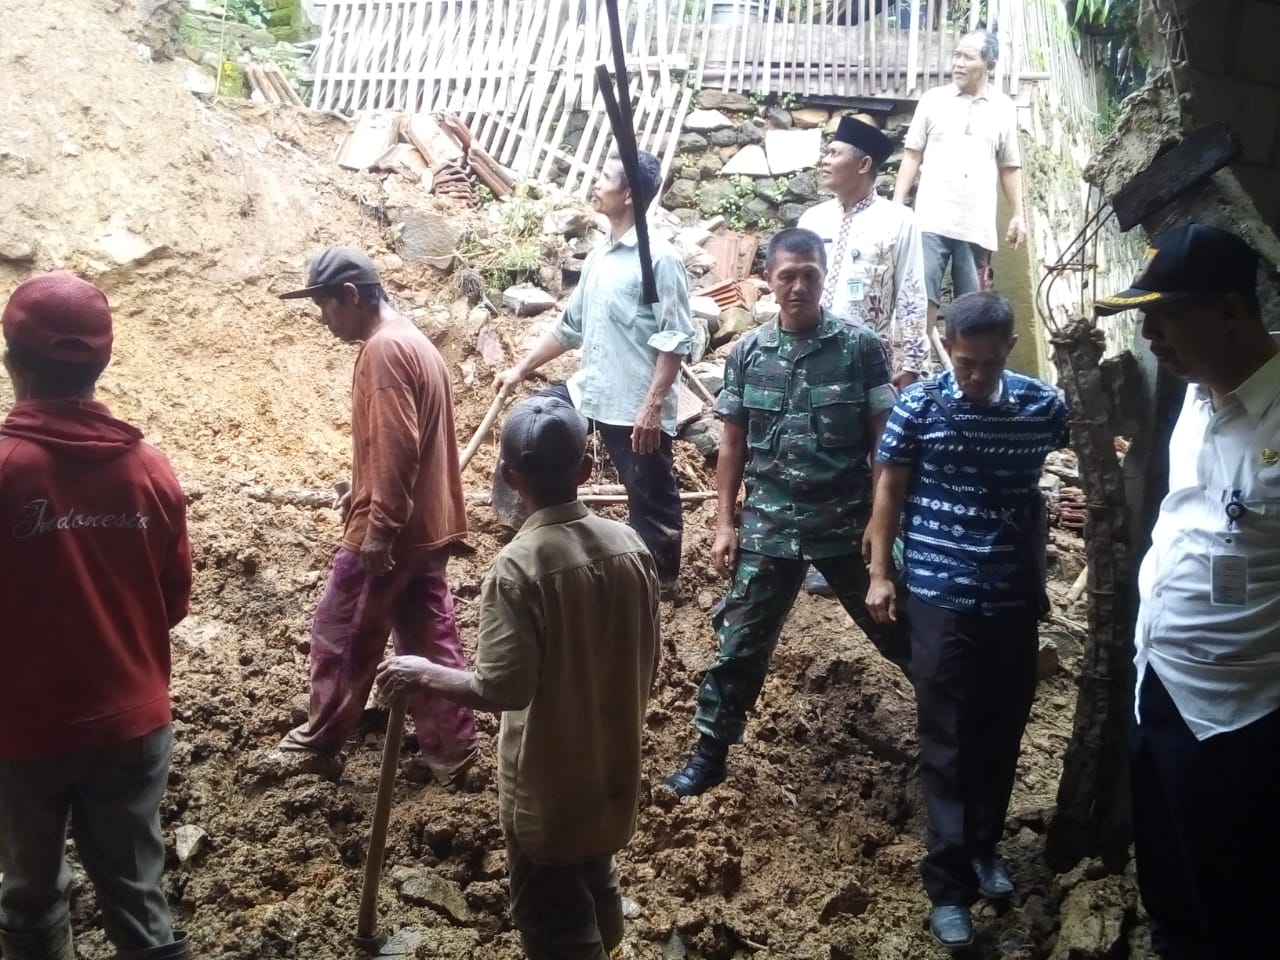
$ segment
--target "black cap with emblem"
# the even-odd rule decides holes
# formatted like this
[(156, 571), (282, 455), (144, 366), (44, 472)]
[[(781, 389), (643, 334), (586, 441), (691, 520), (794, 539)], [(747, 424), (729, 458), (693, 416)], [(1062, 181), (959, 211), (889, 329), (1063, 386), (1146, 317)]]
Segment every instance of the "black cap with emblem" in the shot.
[(1115, 295), (1099, 298), (1094, 302), (1097, 315), (1105, 316), (1128, 310), (1148, 307), (1157, 303), (1192, 296), (1220, 296), (1233, 293), (1249, 296), (1256, 292), (1258, 257), (1244, 240), (1232, 233), (1195, 222), (1188, 222), (1158, 235), (1147, 250), (1147, 262), (1129, 288)]

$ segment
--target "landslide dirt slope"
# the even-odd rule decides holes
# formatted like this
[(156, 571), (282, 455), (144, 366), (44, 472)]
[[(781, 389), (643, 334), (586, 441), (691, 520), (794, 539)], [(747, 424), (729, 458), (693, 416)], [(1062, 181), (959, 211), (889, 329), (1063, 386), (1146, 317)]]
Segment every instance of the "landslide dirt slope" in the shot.
[[(469, 437), (489, 400), (483, 374), (464, 384), (462, 360), (472, 361), (473, 336), (440, 280), (389, 257), (370, 180), (334, 169), (328, 160), (344, 125), (330, 118), (206, 103), (185, 92), (181, 64), (143, 62), (131, 37), (133, 4), (104, 12), (101, 0), (7, 0), (0, 44), (0, 249), (29, 259), (0, 263), (0, 295), (32, 270), (68, 266), (105, 287), (117, 312), (117, 351), (100, 396), (169, 454), (189, 488), (197, 574), (193, 613), (175, 635), (174, 681), (177, 745), (164, 816), (172, 903), (202, 958), (357, 957), (351, 941), (385, 717), (371, 710), (340, 784), (305, 776), (280, 787), (256, 782), (250, 755), (274, 742), (305, 711), (307, 627), (340, 528), (332, 511), (267, 504), (246, 495), (249, 487), (324, 488), (349, 470), (347, 393), (354, 350), (330, 339), (306, 308), (281, 304), (274, 294), (296, 283), (304, 255), (337, 241), (377, 253), (400, 303), (415, 308), (457, 372), (458, 435)], [(831, 602), (802, 597), (782, 639), (759, 709), (724, 788), (677, 805), (645, 787), (638, 835), (620, 859), (625, 894), (634, 902), (624, 957), (914, 958), (932, 955), (915, 865), (923, 847), (911, 692)], [(402, 762), (381, 901), (382, 923), (412, 955), (513, 960), (521, 954), (508, 922), (492, 760), (493, 718), (482, 718), (483, 760), (465, 791), (454, 793), (431, 784), (409, 741)], [(1022, 890), (1012, 910), (999, 917), (983, 908), (979, 956), (1047, 956), (1060, 895), (1038, 864), (1042, 808), (1051, 802), (1074, 693), (1069, 675), (1043, 684), (1020, 772), (1008, 847)], [(707, 565), (712, 515), (710, 505), (688, 512), (683, 605), (664, 605), (666, 655), (649, 721), (645, 783), (654, 783), (686, 754), (695, 678), (714, 653), (707, 612), (722, 591)], [(475, 554), (452, 565), (464, 634), (473, 643), (478, 583), (497, 545), (483, 507), (473, 512)], [(79, 930), (97, 927), (92, 893), (79, 872), (74, 916)], [(208, 838), (180, 864), (174, 836), (181, 826), (199, 827)], [(493, 457), (485, 450), (469, 470), (468, 487), (485, 490)], [(81, 956), (98, 960), (111, 952), (96, 929), (81, 938)], [(711, 478), (688, 448), (679, 453), (685, 475), (706, 485)], [(501, 330), (510, 348), (528, 333), (509, 319)], [(1061, 574), (1070, 582), (1080, 561), (1067, 550)]]

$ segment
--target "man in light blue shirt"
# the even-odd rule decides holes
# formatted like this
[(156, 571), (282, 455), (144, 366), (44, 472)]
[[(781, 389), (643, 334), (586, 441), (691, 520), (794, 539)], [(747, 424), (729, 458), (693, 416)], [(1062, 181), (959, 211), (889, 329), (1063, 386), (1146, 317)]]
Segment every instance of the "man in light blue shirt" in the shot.
[[(642, 303), (641, 266), (635, 225), (637, 208), (647, 206), (662, 183), (658, 158), (642, 150), (639, 154), (640, 184), (629, 184), (617, 154), (609, 156), (591, 193), (592, 207), (610, 220), (610, 240), (589, 255), (580, 281), (556, 327), (545, 333), (521, 361), (495, 377), (497, 390), (513, 387), (547, 362), (572, 349), (581, 348), (581, 366), (567, 384), (557, 384), (543, 392), (572, 402), (594, 425), (627, 491), (631, 524), (653, 555), (665, 595), (673, 593), (679, 572), (682, 530), (681, 503), (673, 472), (672, 443), (676, 432), (677, 380), (681, 361), (692, 349), (694, 330), (688, 299), (688, 280), (681, 256), (669, 243), (653, 237), (650, 245), (659, 302), (652, 305)], [(502, 479), (494, 476), (495, 502)]]

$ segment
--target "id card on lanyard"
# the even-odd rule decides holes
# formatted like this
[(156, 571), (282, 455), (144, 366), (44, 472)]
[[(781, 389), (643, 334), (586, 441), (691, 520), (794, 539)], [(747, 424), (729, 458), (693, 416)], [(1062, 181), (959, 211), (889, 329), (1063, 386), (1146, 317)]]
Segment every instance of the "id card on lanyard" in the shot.
[(1221, 606), (1245, 606), (1248, 598), (1248, 560), (1238, 541), (1239, 522), (1248, 511), (1242, 501), (1240, 490), (1229, 490), (1224, 492), (1225, 508), (1227, 522), (1226, 529), (1218, 534), (1210, 559), (1211, 587), (1211, 604)]

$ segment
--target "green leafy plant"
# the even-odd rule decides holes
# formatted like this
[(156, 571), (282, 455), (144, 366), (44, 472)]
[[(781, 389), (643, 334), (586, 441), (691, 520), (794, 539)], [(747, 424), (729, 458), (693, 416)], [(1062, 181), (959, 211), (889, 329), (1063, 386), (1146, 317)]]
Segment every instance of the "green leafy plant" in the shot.
[(226, 14), (229, 19), (259, 29), (265, 29), (269, 17), (269, 13), (262, 0), (224, 0)]
[(753, 199), (755, 194), (753, 181), (748, 177), (739, 175), (727, 179), (733, 190), (722, 198), (713, 212), (724, 217), (727, 224), (731, 229), (741, 231), (747, 229), (750, 225), (745, 214), (745, 207)]

